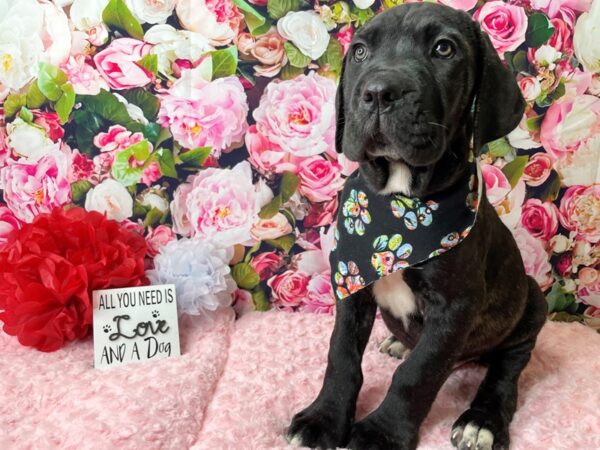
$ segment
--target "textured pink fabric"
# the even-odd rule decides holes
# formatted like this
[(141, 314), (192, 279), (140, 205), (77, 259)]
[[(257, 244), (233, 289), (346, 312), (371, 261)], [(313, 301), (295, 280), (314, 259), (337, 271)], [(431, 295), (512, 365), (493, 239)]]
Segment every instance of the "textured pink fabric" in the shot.
[(189, 448), (196, 439), (202, 423), (205, 410), (226, 361), (230, 335), (233, 328), (233, 314), (231, 310), (222, 310), (211, 319), (184, 320), (180, 325), (182, 340), (182, 357), (148, 363), (142, 363), (102, 371), (93, 369), (93, 350), (91, 340), (70, 345), (54, 353), (42, 353), (20, 346), (14, 338), (0, 332), (0, 450), (23, 449), (179, 449)]
[[(237, 322), (225, 370), (208, 408), (202, 430), (193, 450), (292, 448), (287, 445), (282, 435), (293, 414), (310, 403), (320, 388), (325, 368), (328, 343), (334, 318), (309, 314), (272, 313), (249, 313)], [(519, 408), (512, 425), (512, 450), (600, 449), (600, 390), (597, 378), (600, 371), (600, 336), (584, 326), (551, 322), (544, 327), (531, 362), (521, 378)], [(435, 450), (452, 449), (449, 439), (451, 425), (469, 404), (484, 373), (483, 369), (472, 363), (456, 369), (442, 389), (422, 429), (419, 449)], [(377, 346), (388, 334), (382, 322), (378, 320), (366, 352), (363, 364), (365, 381), (359, 400), (357, 413), (360, 418), (377, 406), (384, 396), (398, 361), (378, 352)]]
[[(313, 314), (249, 313), (233, 325), (231, 312), (221, 311), (212, 322), (187, 321), (181, 325), (184, 357), (154, 363), (100, 371), (92, 369), (92, 342), (74, 344), (52, 354), (40, 353), (20, 346), (13, 338), (0, 334), (0, 449), (101, 449), (108, 448), (131, 449), (288, 449), (283, 433), (293, 414), (309, 403), (317, 393), (324, 373), (329, 336), (333, 325), (333, 317)], [(519, 408), (512, 426), (513, 450), (600, 449), (600, 393), (597, 377), (600, 372), (600, 337), (590, 329), (574, 324), (548, 323), (542, 332), (532, 361), (521, 378)], [(444, 386), (422, 430), (420, 449), (435, 450), (451, 449), (449, 438), (451, 424), (468, 405), (484, 372), (472, 363), (457, 369)], [(358, 414), (360, 418), (381, 402), (398, 361), (378, 352), (377, 344), (387, 336), (386, 328), (378, 321), (367, 349), (364, 362), (365, 383), (359, 399)]]

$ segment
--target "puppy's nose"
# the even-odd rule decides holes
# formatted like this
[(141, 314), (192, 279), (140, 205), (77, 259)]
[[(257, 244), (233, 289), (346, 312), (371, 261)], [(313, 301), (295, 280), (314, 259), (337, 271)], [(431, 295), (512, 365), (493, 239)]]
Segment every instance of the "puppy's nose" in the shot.
[(401, 93), (398, 88), (383, 80), (374, 80), (367, 83), (364, 88), (361, 99), (363, 104), (366, 108), (374, 110), (378, 108), (381, 112), (389, 108), (401, 97)]

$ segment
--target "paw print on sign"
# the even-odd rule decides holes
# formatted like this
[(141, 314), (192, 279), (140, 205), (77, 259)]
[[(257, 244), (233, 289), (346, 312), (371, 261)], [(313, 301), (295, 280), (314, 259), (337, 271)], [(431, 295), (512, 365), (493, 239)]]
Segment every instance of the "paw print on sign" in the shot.
[(355, 233), (360, 236), (364, 235), (365, 231), (365, 225), (371, 224), (371, 216), (368, 210), (368, 200), (367, 196), (363, 191), (359, 191), (352, 189), (349, 198), (344, 202), (342, 211), (345, 218), (344, 223), (345, 229), (350, 235)]
[(404, 217), (405, 226), (410, 230), (415, 230), (418, 226), (420, 224), (424, 226), (429, 226), (433, 220), (432, 212), (438, 209), (439, 204), (431, 200), (424, 203), (417, 199), (397, 195), (391, 203), (392, 214), (399, 219)]
[(360, 272), (358, 266), (353, 261), (349, 261), (347, 264), (341, 261), (338, 264), (338, 271), (334, 274), (334, 279), (336, 283), (336, 296), (340, 299), (344, 298), (359, 290), (364, 287), (365, 282), (362, 276), (360, 276)]
[(153, 318), (157, 318), (161, 315), (160, 314), (157, 310), (153, 310), (155, 311), (152, 311), (152, 316)]
[(371, 263), (373, 267), (379, 276), (385, 276), (392, 272), (409, 266), (409, 262), (404, 260), (412, 254), (413, 248), (409, 243), (402, 244), (403, 237), (399, 234), (395, 234), (390, 237), (386, 235), (382, 235), (375, 239), (373, 243), (373, 248), (378, 251), (372, 254)]
[(102, 329), (104, 332), (105, 333), (109, 333), (111, 330), (112, 329), (110, 325), (106, 325), (102, 327)]

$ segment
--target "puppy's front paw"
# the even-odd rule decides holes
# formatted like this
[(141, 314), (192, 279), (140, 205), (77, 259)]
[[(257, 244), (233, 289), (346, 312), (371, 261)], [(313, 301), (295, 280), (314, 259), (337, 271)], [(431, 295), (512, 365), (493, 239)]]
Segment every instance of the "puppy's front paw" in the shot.
[(351, 431), (348, 448), (355, 450), (412, 450), (416, 448), (417, 441), (416, 436), (412, 435), (403, 436), (397, 429), (387, 429), (383, 423), (372, 417), (368, 417), (362, 421), (355, 424)]
[(289, 443), (295, 446), (300, 446), (322, 449), (334, 449), (344, 444), (350, 428), (350, 423), (341, 415), (322, 409), (311, 406), (295, 415), (286, 433), (286, 437)]
[(509, 440), (508, 425), (505, 425), (503, 420), (499, 414), (489, 413), (477, 410), (469, 409), (463, 413), (453, 426), (451, 436), (451, 443), (459, 450), (508, 450), (509, 446)]
[(380, 345), (378, 350), (382, 353), (386, 353), (395, 358), (400, 359), (406, 359), (410, 353), (410, 349), (406, 347), (397, 339), (393, 336), (388, 336)]

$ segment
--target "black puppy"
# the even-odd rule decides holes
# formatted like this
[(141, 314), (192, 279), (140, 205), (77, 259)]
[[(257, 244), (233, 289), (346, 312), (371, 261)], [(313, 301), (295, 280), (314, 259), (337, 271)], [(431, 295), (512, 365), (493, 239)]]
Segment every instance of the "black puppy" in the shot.
[[(468, 237), (451, 251), (384, 278), (338, 302), (323, 388), (314, 402), (293, 418), (287, 437), (293, 444), (322, 448), (349, 447), (355, 449), (413, 449), (417, 446), (419, 429), (438, 392), (457, 362), (476, 358), (490, 367), (470, 408), (458, 418), (451, 432), (451, 442), (460, 449), (504, 449), (509, 447), (509, 425), (516, 408), (518, 377), (528, 362), (546, 314), (546, 302), (535, 280), (526, 276), (520, 253), (509, 230), (504, 226), (483, 194), (475, 223)], [(421, 197), (448, 190), (465, 177), (472, 137), (475, 149), (510, 132), (520, 121), (525, 105), (512, 74), (502, 64), (489, 40), (466, 13), (428, 2), (397, 6), (377, 16), (356, 34), (347, 55), (337, 97), (338, 123), (336, 145), (351, 159), (360, 163), (360, 174), (375, 191)], [(384, 320), (394, 337), (382, 347), (395, 355), (410, 349), (410, 354), (394, 373), (392, 384), (381, 406), (361, 421), (354, 424), (355, 404), (362, 382), (361, 361), (379, 303)]]

